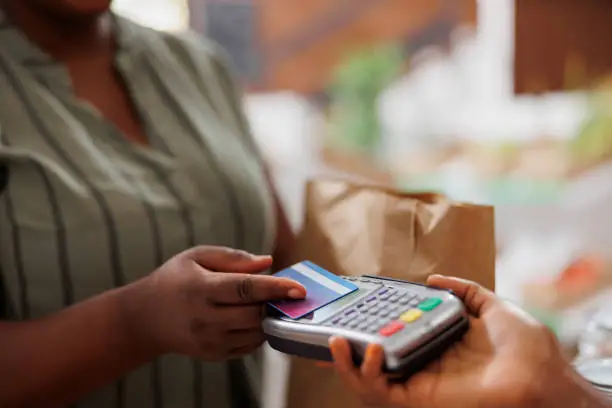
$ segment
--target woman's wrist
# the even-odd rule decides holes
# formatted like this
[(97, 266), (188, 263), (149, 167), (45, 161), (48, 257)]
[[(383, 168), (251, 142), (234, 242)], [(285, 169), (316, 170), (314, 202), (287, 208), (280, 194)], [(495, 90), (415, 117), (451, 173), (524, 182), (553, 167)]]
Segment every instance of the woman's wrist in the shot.
[(117, 290), (116, 294), (118, 302), (118, 316), (122, 333), (124, 333), (124, 340), (128, 349), (132, 349), (136, 353), (147, 359), (152, 359), (164, 353), (160, 345), (156, 344), (154, 330), (150, 321), (150, 315), (148, 302), (146, 300), (147, 296), (147, 277), (141, 280), (128, 285)]

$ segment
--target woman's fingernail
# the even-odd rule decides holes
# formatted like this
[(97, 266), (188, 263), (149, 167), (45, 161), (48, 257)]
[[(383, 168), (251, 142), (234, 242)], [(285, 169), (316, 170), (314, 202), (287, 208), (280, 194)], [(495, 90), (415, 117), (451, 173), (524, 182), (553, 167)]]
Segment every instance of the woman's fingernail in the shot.
[(252, 259), (256, 261), (270, 260), (272, 257), (269, 255), (250, 255), (251, 259)]
[(304, 297), (304, 295), (302, 291), (294, 288), (295, 289), (290, 289), (288, 293), (288, 296), (293, 299), (303, 299)]

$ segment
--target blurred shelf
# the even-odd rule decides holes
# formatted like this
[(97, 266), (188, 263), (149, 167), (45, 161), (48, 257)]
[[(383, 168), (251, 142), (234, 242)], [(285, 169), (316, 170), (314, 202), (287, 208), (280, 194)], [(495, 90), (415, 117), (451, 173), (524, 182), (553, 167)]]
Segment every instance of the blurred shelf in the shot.
[(432, 174), (419, 177), (399, 179), (396, 183), (400, 189), (415, 190), (433, 190), (440, 191), (458, 200), (474, 202), (498, 206), (553, 206), (568, 211), (577, 211), (588, 210), (588, 206), (612, 199), (612, 161), (608, 161), (592, 169), (573, 179), (565, 180), (539, 180), (514, 177), (500, 178), (484, 181), (480, 181), (471, 174), (452, 173), (448, 174)]

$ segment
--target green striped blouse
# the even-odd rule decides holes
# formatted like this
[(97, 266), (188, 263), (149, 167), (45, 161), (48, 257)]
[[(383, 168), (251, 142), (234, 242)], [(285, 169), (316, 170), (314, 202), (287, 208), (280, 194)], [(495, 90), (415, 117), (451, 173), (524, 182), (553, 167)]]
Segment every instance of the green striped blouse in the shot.
[[(0, 14), (0, 164), (9, 176), (0, 198), (0, 263), (5, 293), (13, 319), (29, 319), (43, 316), (107, 290), (141, 278), (176, 253), (197, 244), (227, 245), (257, 253), (270, 253), (275, 231), (272, 203), (261, 162), (243, 116), (239, 96), (226, 66), (225, 57), (214, 45), (190, 33), (178, 34), (159, 33), (118, 17), (114, 18), (119, 47), (115, 65), (126, 83), (145, 126), (150, 145), (142, 146), (129, 141), (118, 129), (84, 101), (74, 95), (67, 70), (33, 45)], [(78, 403), (78, 407), (131, 408), (212, 408), (247, 407), (239, 396), (240, 364), (206, 364), (178, 356), (165, 356)], [(78, 339), (65, 340), (78, 346)]]

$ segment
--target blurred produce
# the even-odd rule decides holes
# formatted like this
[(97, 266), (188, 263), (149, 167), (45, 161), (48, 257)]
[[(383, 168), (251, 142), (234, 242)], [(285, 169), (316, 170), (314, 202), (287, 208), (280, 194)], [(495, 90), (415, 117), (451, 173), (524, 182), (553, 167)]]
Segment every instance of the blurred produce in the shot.
[(360, 51), (353, 54), (342, 64), (338, 68), (331, 91), (331, 125), (332, 143), (344, 149), (353, 150), (359, 153), (374, 154), (379, 144), (381, 136), (381, 128), (377, 108), (377, 103), (379, 95), (390, 83), (401, 67), (404, 59), (400, 49), (392, 45), (386, 45)]
[(599, 90), (591, 95), (588, 113), (575, 137), (566, 139), (546, 136), (527, 141), (513, 141), (483, 142), (464, 139), (433, 149), (400, 155), (389, 165), (397, 181), (405, 188), (437, 186), (445, 178), (444, 171), (453, 162), (453, 173), (459, 163), (465, 170), (464, 178), (469, 177), (478, 188), (483, 199), (495, 204), (514, 202), (532, 203), (551, 202), (558, 200), (568, 183), (578, 180), (591, 171), (612, 159), (612, 91)]
[(522, 306), (543, 323), (548, 325), (557, 335), (565, 346), (578, 346), (584, 355), (586, 349), (590, 349), (591, 355), (594, 347), (598, 350), (609, 349), (612, 336), (604, 341), (601, 337), (602, 331), (609, 330), (602, 326), (604, 322), (598, 312), (612, 301), (612, 272), (609, 265), (600, 257), (596, 255), (586, 255), (571, 262), (560, 274), (548, 278), (536, 275), (522, 285)]
[[(484, 195), (491, 195), (507, 190), (520, 195), (519, 189), (527, 196), (545, 190), (551, 192), (551, 200), (555, 197), (554, 191), (563, 188), (565, 184), (581, 177), (593, 169), (612, 159), (612, 78), (608, 82), (598, 86), (589, 96), (587, 114), (573, 137), (559, 137), (553, 134), (528, 139), (523, 141), (510, 138), (506, 140), (486, 142), (459, 137), (449, 138), (450, 142), (431, 149), (395, 153), (389, 167), (399, 183), (408, 187), (424, 183), (429, 183), (442, 177), (442, 172), (451, 163), (461, 163), (466, 168), (470, 168), (470, 177), (474, 177), (475, 182), (490, 190)], [(409, 136), (415, 138), (420, 136)]]
[(579, 170), (590, 167), (594, 164), (598, 164), (605, 160), (612, 158), (612, 91), (608, 87), (594, 93), (591, 98), (590, 103), (590, 114), (584, 124), (580, 133), (569, 145), (569, 150), (574, 168)]
[(605, 263), (599, 256), (590, 255), (579, 258), (566, 267), (560, 274), (551, 278), (537, 278), (523, 285), (523, 296), (525, 304), (539, 309), (550, 310), (561, 310), (581, 302), (612, 285), (612, 276)]

